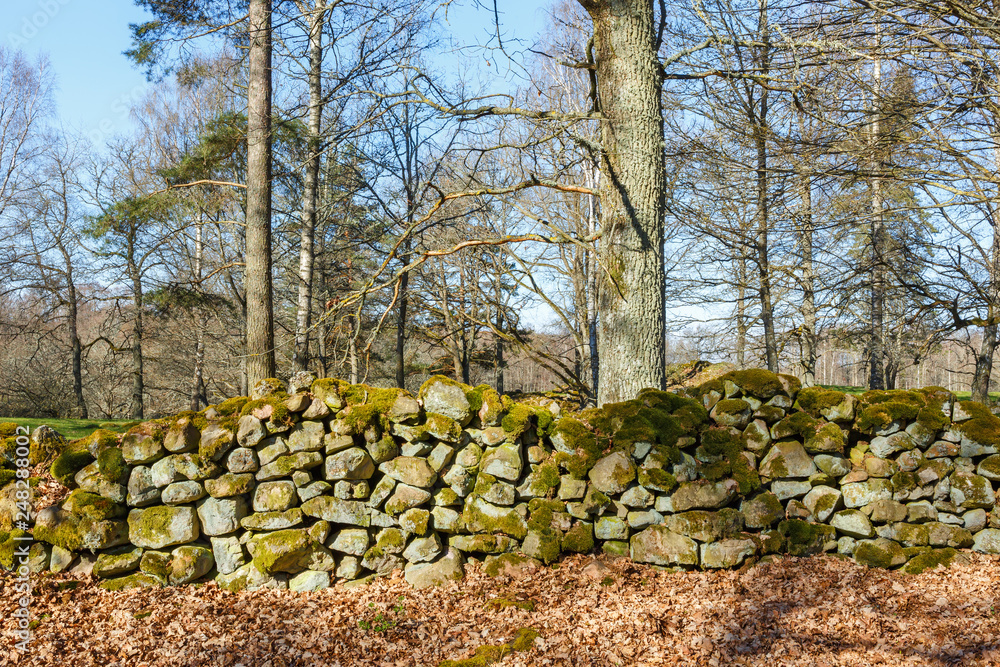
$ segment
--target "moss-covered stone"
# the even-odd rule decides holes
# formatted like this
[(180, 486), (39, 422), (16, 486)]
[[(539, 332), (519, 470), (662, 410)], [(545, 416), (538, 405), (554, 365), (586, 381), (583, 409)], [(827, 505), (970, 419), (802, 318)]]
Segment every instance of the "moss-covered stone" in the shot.
[(960, 553), (954, 548), (944, 548), (940, 549), (934, 549), (915, 556), (908, 561), (901, 570), (908, 574), (919, 574), (929, 569), (933, 569), (940, 565), (948, 567), (954, 562)]
[(72, 489), (76, 487), (75, 474), (96, 460), (85, 447), (80, 449), (66, 449), (54, 460), (50, 468), (50, 473), (54, 479), (64, 486)]
[(723, 383), (728, 380), (737, 385), (745, 394), (765, 401), (778, 394), (785, 393), (785, 387), (776, 373), (762, 369), (749, 369), (729, 372), (720, 378)]
[(854, 551), (853, 556), (858, 563), (872, 567), (877, 567), (886, 569), (903, 565), (907, 559), (903, 549), (897, 542), (883, 538), (879, 538), (875, 540), (865, 540), (858, 543)]
[(63, 502), (62, 507), (70, 513), (87, 516), (96, 520), (106, 520), (124, 518), (128, 512), (126, 507), (94, 493), (87, 492), (81, 489), (76, 489)]

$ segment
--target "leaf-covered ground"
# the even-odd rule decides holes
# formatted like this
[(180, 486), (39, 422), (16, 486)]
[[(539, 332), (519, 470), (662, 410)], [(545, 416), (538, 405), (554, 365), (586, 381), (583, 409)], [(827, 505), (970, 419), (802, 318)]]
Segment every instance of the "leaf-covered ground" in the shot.
[(213, 665), (289, 667), (303, 665), (430, 665), (471, 656), (477, 647), (510, 641), (521, 627), (535, 628), (540, 635), (529, 651), (506, 655), (499, 665), (768, 665), (1000, 665), (1000, 558), (974, 555), (970, 564), (914, 575), (865, 568), (836, 558), (785, 559), (739, 571), (666, 573), (625, 560), (606, 561), (574, 556), (560, 566), (490, 578), (476, 565), (469, 566), (466, 579), (446, 587), (415, 592), (398, 576), (349, 590), (339, 587), (310, 595), (268, 590), (232, 595), (212, 585), (108, 593), (88, 582), (71, 591), (64, 576), (38, 578), (32, 609), (37, 618), (31, 655), (21, 656), (13, 650), (11, 615), (16, 602), (10, 574), (0, 578), (0, 619), (3, 648), (0, 664), (91, 666)]

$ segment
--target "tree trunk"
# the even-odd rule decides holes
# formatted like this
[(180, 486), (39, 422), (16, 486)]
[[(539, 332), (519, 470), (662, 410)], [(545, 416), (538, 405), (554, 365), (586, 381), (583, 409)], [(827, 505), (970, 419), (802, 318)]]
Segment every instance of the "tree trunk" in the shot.
[(884, 203), (882, 194), (881, 179), (879, 175), (882, 164), (880, 154), (881, 127), (878, 108), (881, 96), (882, 68), (880, 52), (881, 23), (876, 23), (876, 51), (874, 61), (874, 92), (871, 109), (873, 116), (870, 139), (872, 154), (871, 162), (873, 174), (871, 178), (871, 239), (870, 300), (869, 389), (874, 390), (886, 389), (884, 361), (885, 357), (884, 326), (884, 302), (885, 284), (883, 248)]
[[(987, 310), (988, 323), (983, 328), (983, 338), (979, 352), (976, 357), (974, 375), (971, 390), (971, 400), (989, 405), (989, 388), (992, 372), (994, 355), (998, 346), (998, 327), (995, 321), (1000, 313), (1000, 219), (1000, 213), (994, 212), (991, 218), (993, 229), (989, 274), (988, 296), (990, 300)], [(1000, 158), (996, 161), (1000, 164)]]
[(309, 344), (312, 309), (314, 250), (314, 237), (317, 224), (317, 213), (319, 194), (319, 179), (321, 155), (321, 126), (323, 106), (322, 93), (322, 29), (325, 12), (325, 0), (316, 0), (316, 6), (309, 19), (309, 73), (308, 78), (309, 94), (307, 158), (303, 184), (302, 223), (300, 233), (299, 277), (295, 344), (293, 359), (293, 371), (307, 370), (310, 360)]
[(144, 419), (144, 376), (142, 343), (143, 339), (143, 318), (144, 296), (140, 272), (134, 260), (134, 249), (130, 240), (128, 252), (128, 273), (132, 283), (134, 316), (133, 321), (133, 339), (131, 348), (132, 356), (132, 406), (131, 419)]
[[(401, 275), (399, 283), (399, 292), (397, 308), (396, 329), (396, 335), (395, 382), (397, 387), (405, 389), (405, 352), (407, 317), (409, 276), (408, 271)], [(410, 242), (408, 238), (403, 245), (403, 251), (400, 257), (403, 266), (410, 265)]]
[(747, 279), (746, 255), (744, 251), (737, 260), (737, 290), (736, 313), (736, 364), (739, 369), (744, 369), (746, 365), (747, 338), (749, 329), (746, 312), (747, 308)]
[(271, 60), (271, 0), (249, 0), (248, 101), (246, 247), (245, 267), (247, 362), (247, 382), (251, 388), (260, 380), (276, 375), (274, 348), (271, 243), (271, 105), (272, 83)]
[[(206, 318), (199, 307), (195, 313), (196, 323), (194, 365), (189, 406), (192, 411), (198, 411), (203, 400), (207, 406), (207, 398), (204, 380), (204, 369), (205, 351), (204, 336), (206, 325)], [(201, 289), (203, 250), (203, 212), (199, 212), (199, 221), (196, 227), (195, 235), (194, 277), (199, 290)]]
[(72, 354), (72, 370), (74, 395), (77, 407), (76, 411), (79, 419), (89, 419), (87, 407), (83, 393), (82, 370), (82, 344), (79, 336), (78, 315), (78, 297), (71, 268), (68, 267), (66, 276), (68, 292), (68, 319), (67, 324), (69, 332)]
[(604, 274), (599, 292), (599, 329), (598, 348), (602, 372), (598, 395), (599, 404), (634, 398), (640, 388), (665, 388), (665, 331), (663, 241), (666, 182), (661, 98), (662, 78), (656, 51), (653, 0), (579, 0), (593, 20), (599, 107), (604, 119), (601, 128), (603, 178), (601, 184), (602, 254), (610, 275)]
[(800, 200), (801, 207), (800, 224), (801, 278), (802, 298), (801, 312), (804, 320), (800, 337), (801, 361), (803, 369), (802, 386), (809, 387), (816, 385), (816, 327), (817, 317), (815, 299), (815, 273), (813, 263), (814, 225), (811, 194), (812, 183), (806, 169), (801, 169), (799, 176)]
[[(757, 227), (756, 247), (758, 271), (758, 293), (761, 309), (761, 318), (764, 331), (765, 357), (768, 370), (778, 372), (777, 344), (774, 326), (773, 302), (771, 289), (769, 257), (769, 175), (768, 168), (769, 100), (768, 89), (762, 86), (756, 114), (750, 118), (756, 151)], [(758, 30), (762, 43), (758, 48), (757, 68), (763, 76), (768, 74), (770, 59), (769, 27), (766, 1), (760, 3), (758, 19)]]

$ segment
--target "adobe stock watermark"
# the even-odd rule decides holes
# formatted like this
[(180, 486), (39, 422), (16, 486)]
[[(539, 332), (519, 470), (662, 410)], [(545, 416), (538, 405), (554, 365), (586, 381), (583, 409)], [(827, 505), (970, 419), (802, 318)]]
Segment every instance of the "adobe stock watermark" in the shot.
[(57, 16), (63, 7), (69, 4), (73, 0), (38, 0), (35, 4), (34, 9), (25, 14), (17, 32), (8, 32), (7, 37), (8, 43), (15, 48), (19, 48), (35, 37), (42, 30)]
[(120, 128), (119, 123), (129, 117), (134, 106), (143, 100), (146, 94), (149, 85), (140, 84), (112, 100), (110, 107), (111, 114), (105, 117), (94, 126), (86, 132), (86, 136), (94, 146), (99, 146), (112, 137)]
[(29, 651), (31, 639), (31, 614), (32, 586), (30, 577), (29, 552), (33, 537), (25, 532), (30, 527), (31, 517), (30, 462), (30, 427), (18, 426), (17, 432), (14, 463), (16, 467), (15, 493), (16, 507), (14, 527), (22, 532), (13, 536), (14, 544), (12, 569), (16, 575), (13, 587), (17, 600), (17, 606), (12, 615), (16, 626), (15, 635), (18, 640), (14, 647), (23, 654)]

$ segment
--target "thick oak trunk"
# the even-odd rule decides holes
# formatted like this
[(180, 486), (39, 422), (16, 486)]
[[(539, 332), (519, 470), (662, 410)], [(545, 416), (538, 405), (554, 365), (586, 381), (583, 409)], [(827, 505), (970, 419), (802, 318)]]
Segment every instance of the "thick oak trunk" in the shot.
[(663, 388), (665, 384), (665, 328), (663, 239), (666, 181), (661, 100), (662, 76), (656, 52), (653, 0), (579, 0), (593, 20), (599, 108), (604, 118), (601, 129), (602, 155), (601, 205), (602, 255), (608, 273), (602, 275), (598, 298), (599, 324), (598, 354), (601, 366), (598, 404), (633, 398), (644, 387)]

